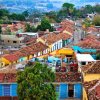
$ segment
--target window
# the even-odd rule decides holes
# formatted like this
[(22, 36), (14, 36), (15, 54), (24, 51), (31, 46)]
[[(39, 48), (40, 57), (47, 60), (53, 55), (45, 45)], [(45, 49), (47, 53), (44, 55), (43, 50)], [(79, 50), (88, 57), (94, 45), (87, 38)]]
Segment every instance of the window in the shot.
[(59, 49), (58, 44), (57, 45), (57, 49)]
[(10, 85), (9, 84), (5, 84), (4, 87), (4, 96), (10, 96)]
[(17, 41), (13, 41), (13, 43), (17, 43)]
[(81, 62), (82, 65), (86, 65), (86, 62)]
[(69, 84), (68, 87), (68, 96), (70, 97), (74, 97), (74, 85), (73, 84)]

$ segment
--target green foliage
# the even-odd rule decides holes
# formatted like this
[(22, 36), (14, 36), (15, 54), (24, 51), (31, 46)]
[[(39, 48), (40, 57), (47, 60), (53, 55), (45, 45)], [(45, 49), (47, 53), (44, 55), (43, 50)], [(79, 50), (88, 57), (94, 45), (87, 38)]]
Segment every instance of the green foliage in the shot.
[(100, 4), (98, 4), (93, 7), (94, 11), (100, 14)]
[(48, 30), (53, 31), (53, 29), (51, 25), (50, 24), (49, 20), (47, 18), (43, 18), (41, 22), (41, 25), (38, 25), (37, 30), (46, 31), (46, 29), (50, 29)]
[(14, 13), (10, 15), (9, 18), (10, 19), (14, 20), (25, 21), (25, 16), (21, 14), (18, 14)]
[(94, 12), (93, 7), (94, 6), (88, 5), (87, 4), (84, 8), (83, 12), (86, 14), (90, 13), (88, 14), (90, 14)]
[(0, 23), (3, 24), (9, 24), (10, 22), (10, 20), (16, 20), (21, 21), (25, 21), (25, 17), (27, 16), (27, 12), (23, 12), (22, 14), (18, 14), (14, 13), (11, 14), (7, 11), (9, 10), (1, 9), (0, 10)]
[(96, 60), (100, 60), (100, 54), (99, 52), (96, 56)]
[(0, 18), (4, 17), (5, 16), (9, 16), (9, 14), (8, 10), (2, 9), (0, 9)]
[(21, 72), (20, 70), (17, 75), (18, 91), (17, 89), (19, 100), (56, 100), (56, 96), (55, 87), (50, 83), (45, 83), (48, 82), (53, 82), (55, 80), (55, 76), (53, 72), (52, 73), (51, 69), (47, 68), (47, 66), (45, 65), (39, 64), (41, 63), (36, 63), (35, 65), (27, 66), (24, 71)]
[(86, 28), (91, 26), (92, 24), (93, 26), (93, 22), (91, 20), (87, 19), (86, 18), (82, 24), (85, 25)]
[(26, 32), (36, 32), (37, 30), (35, 27), (30, 25), (31, 24), (26, 24), (25, 28), (26, 30)]
[(71, 15), (73, 13), (74, 9), (74, 4), (68, 3), (64, 3), (62, 7), (63, 7), (63, 9), (67, 11), (65, 12), (69, 15)]
[(29, 12), (28, 11), (24, 11), (22, 14), (23, 16), (28, 17), (29, 16)]
[(96, 26), (100, 26), (100, 15), (98, 15), (94, 17), (93, 22)]

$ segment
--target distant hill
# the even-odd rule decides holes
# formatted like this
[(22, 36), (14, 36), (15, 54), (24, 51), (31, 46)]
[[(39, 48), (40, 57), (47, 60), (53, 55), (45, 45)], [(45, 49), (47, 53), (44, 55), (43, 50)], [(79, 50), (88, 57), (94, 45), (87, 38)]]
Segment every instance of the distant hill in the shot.
[(73, 0), (73, 3), (72, 0), (0, 0), (0, 8), (5, 8), (9, 10), (11, 12), (15, 12), (19, 13), (29, 9), (37, 9), (43, 11), (58, 10), (59, 10), (64, 2), (69, 2), (74, 4), (79, 7), (79, 6), (83, 6), (87, 4), (89, 4), (93, 5), (97, 3), (100, 3), (100, 0)]

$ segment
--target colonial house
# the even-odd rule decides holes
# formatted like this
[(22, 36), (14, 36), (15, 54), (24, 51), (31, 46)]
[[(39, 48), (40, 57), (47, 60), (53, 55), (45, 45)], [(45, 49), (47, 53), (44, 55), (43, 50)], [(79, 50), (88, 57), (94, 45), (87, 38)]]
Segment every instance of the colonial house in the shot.
[(11, 24), (2, 24), (2, 33), (6, 35), (8, 35), (7, 29), (8, 31), (8, 28), (11, 32), (11, 34), (15, 35), (17, 33), (25, 32), (25, 22), (14, 22)]
[(82, 90), (83, 92), (82, 87), (82, 78), (81, 73), (75, 72), (77, 73), (69, 72), (64, 72), (66, 73), (62, 72), (56, 72), (56, 80), (54, 84), (56, 85), (56, 91), (58, 95), (58, 100), (61, 99), (59, 100), (63, 100), (67, 99), (65, 100), (75, 99), (82, 100)]
[(50, 33), (41, 37), (40, 36), (37, 40), (38, 42), (41, 41), (42, 43), (47, 45), (48, 47), (49, 45), (49, 52), (51, 52), (62, 48), (63, 47), (64, 47), (70, 43), (72, 39), (72, 36), (68, 34), (63, 32), (63, 33), (56, 34), (54, 33)]
[(86, 38), (81, 41), (79, 41), (81, 42), (75, 45), (79, 46), (83, 48), (94, 49), (99, 49), (100, 47), (100, 42), (98, 38), (99, 37), (97, 37), (93, 35), (88, 35)]
[(3, 45), (9, 47), (15, 48), (19, 48), (23, 45), (25, 44), (23, 43), (24, 37), (18, 37), (15, 35), (1, 35), (1, 40)]
[(37, 42), (39, 42), (39, 41), (48, 46), (49, 46), (49, 52), (51, 52), (58, 49), (62, 48), (62, 39), (57, 36), (57, 35), (53, 33), (49, 33), (49, 34), (43, 36), (37, 39)]
[(8, 65), (17, 63), (30, 60), (31, 58), (40, 56), (44, 54), (47, 54), (48, 52), (48, 46), (47, 46), (40, 42), (39, 42), (32, 44), (28, 46), (24, 47), (17, 51), (12, 53), (13, 54), (7, 54), (2, 56), (0, 59), (2, 63), (1, 65), (3, 65), (1, 67), (7, 66)]
[(100, 94), (99, 96), (100, 92), (100, 61), (96, 61), (98, 62), (94, 62), (87, 65), (83, 67), (82, 66), (82, 71), (84, 83), (83, 94), (83, 100), (99, 100), (100, 98)]
[(0, 100), (12, 100), (10, 99), (15, 100), (17, 100), (18, 99), (17, 94), (17, 88), (16, 77), (16, 73), (15, 69), (11, 69), (11, 68), (8, 69), (9, 68), (5, 69), (1, 71), (0, 72)]

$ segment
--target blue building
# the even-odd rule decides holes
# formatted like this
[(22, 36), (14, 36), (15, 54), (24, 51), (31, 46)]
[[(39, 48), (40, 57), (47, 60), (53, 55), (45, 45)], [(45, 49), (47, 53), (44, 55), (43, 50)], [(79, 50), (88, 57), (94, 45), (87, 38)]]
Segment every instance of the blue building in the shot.
[(77, 99), (82, 100), (82, 84), (81, 83), (69, 84), (65, 83), (61, 83), (58, 87), (58, 84), (56, 87), (56, 91), (58, 95), (57, 99), (60, 100), (64, 100), (67, 99), (65, 100), (70, 99)]
[(17, 95), (17, 88), (16, 77), (16, 73), (0, 73), (0, 100), (18, 100)]

